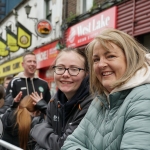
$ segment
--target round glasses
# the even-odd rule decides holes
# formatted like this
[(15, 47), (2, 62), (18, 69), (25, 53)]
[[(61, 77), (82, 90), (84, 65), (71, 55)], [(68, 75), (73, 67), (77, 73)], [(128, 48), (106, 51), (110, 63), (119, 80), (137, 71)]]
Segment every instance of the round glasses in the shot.
[(86, 70), (82, 68), (73, 67), (69, 68), (66, 68), (62, 66), (53, 66), (54, 72), (59, 75), (63, 75), (65, 73), (66, 69), (70, 75), (73, 76), (77, 76), (81, 70), (85, 70), (84, 71)]

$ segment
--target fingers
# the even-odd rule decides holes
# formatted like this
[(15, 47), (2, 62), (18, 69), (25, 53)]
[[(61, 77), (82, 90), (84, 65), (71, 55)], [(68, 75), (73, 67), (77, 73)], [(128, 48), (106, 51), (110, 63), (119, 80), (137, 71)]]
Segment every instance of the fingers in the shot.
[[(36, 104), (38, 102), (42, 99), (43, 99), (43, 94), (41, 92), (40, 95), (36, 92), (33, 93), (32, 91), (32, 94), (30, 96)], [(34, 104), (34, 103), (33, 102), (33, 104)]]
[(14, 102), (20, 102), (22, 96), (22, 92), (21, 90), (15, 98), (14, 97)]

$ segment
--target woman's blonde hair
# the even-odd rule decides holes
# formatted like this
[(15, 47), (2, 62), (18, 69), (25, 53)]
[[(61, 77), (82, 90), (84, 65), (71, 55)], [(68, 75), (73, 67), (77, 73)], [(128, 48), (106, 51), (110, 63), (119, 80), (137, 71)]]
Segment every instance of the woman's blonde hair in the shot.
[(32, 122), (30, 112), (32, 112), (36, 111), (35, 105), (33, 105), (33, 101), (31, 97), (29, 96), (25, 96), (20, 102), (18, 108), (15, 112), (16, 116), (16, 125), (18, 126), (19, 132), (18, 130), (19, 137), (19, 141), (20, 147), (24, 149), (25, 150), (27, 149), (27, 145), (29, 138), (29, 134), (31, 126), (31, 120)]
[(94, 40), (87, 45), (87, 52), (89, 65), (90, 71), (90, 88), (92, 93), (96, 93), (95, 92), (100, 94), (104, 92), (105, 90), (105, 89), (99, 81), (95, 74), (93, 67), (93, 60), (92, 58), (93, 54), (93, 50), (94, 46), (97, 42), (101, 44), (104, 49), (108, 50), (111, 43), (112, 43), (116, 45), (122, 50), (124, 54), (126, 59), (126, 63), (127, 67), (126, 66), (126, 71), (122, 77), (115, 82), (112, 86), (113, 88), (118, 87), (127, 82), (138, 70), (144, 66), (147, 69), (145, 62), (146, 60), (145, 55), (148, 50), (134, 39), (134, 38), (127, 34), (123, 32), (116, 29), (113, 29), (110, 28), (103, 30), (99, 35), (94, 38)]

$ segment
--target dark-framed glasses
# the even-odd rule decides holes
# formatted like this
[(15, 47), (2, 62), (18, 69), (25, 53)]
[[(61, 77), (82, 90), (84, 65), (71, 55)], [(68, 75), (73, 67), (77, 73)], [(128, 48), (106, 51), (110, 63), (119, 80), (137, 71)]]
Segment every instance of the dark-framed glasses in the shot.
[(81, 70), (85, 71), (86, 70), (82, 68), (74, 67), (66, 68), (62, 66), (53, 66), (54, 72), (59, 75), (63, 75), (65, 73), (66, 69), (70, 75), (73, 76), (77, 76)]

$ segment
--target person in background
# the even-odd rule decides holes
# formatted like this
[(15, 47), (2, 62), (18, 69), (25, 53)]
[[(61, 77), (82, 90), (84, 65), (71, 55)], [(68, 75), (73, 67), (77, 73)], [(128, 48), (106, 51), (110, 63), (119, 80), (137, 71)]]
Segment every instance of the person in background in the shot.
[[(32, 128), (30, 133), (33, 138), (37, 143), (35, 150), (45, 149), (48, 150), (52, 149), (55, 150), (60, 150), (60, 149), (67, 137), (67, 136), (71, 134), (78, 125), (86, 113), (89, 106), (93, 97), (90, 93), (89, 90), (88, 64), (87, 58), (85, 52), (81, 50), (77, 49), (69, 48), (61, 50), (56, 59), (53, 67), (54, 73), (54, 79), (58, 88), (58, 90), (53, 99), (51, 99), (48, 105), (47, 111), (46, 118), (45, 122), (36, 125)], [(37, 99), (38, 94), (34, 93), (30, 95), (32, 99)]]
[(3, 108), (5, 95), (5, 90), (3, 86), (1, 84), (0, 87), (0, 110), (2, 106)]
[(5, 89), (5, 92), (7, 88), (9, 83), (13, 78), (13, 76), (8, 76), (4, 78), (4, 82), (3, 85)]
[[(3, 108), (4, 103), (5, 91), (4, 87), (1, 85), (0, 86), (0, 111), (2, 106)], [(3, 132), (3, 127), (1, 119), (2, 115), (0, 113), (0, 139), (1, 139)]]
[[(16, 146), (20, 147), (25, 150), (33, 150), (35, 145), (35, 142), (29, 135), (30, 130), (32, 126), (32, 122), (33, 116), (37, 113), (38, 115), (39, 111), (38, 110), (33, 103), (34, 102), (30, 96), (25, 96), (20, 102), (20, 100), (22, 96), (22, 90), (14, 99), (14, 105), (9, 108), (4, 114), (2, 117), (3, 129), (4, 129), (2, 139), (3, 140), (12, 144)], [(2, 150), (6, 149), (4, 148), (2, 148)]]
[(97, 93), (96, 98), (92, 102), (86, 115), (72, 135), (68, 136), (61, 150), (74, 150), (78, 149), (85, 150), (105, 150), (103, 149), (112, 150), (150, 150), (150, 141), (149, 143), (150, 135), (150, 83), (150, 54), (147, 54), (147, 50), (130, 36), (123, 32), (116, 29), (106, 29), (95, 37), (93, 41), (88, 45), (88, 58), (90, 66), (90, 88), (93, 93)]
[(11, 94), (6, 95), (6, 90), (9, 83), (13, 78), (13, 76), (8, 76), (4, 78), (3, 89), (4, 87), (5, 96), (3, 98), (4, 103), (5, 104), (1, 105), (0, 110), (0, 115), (4, 114), (7, 109), (12, 105), (12, 101), (13, 101)]
[[(46, 113), (46, 111), (47, 104), (50, 100), (51, 97), (49, 87), (47, 83), (47, 82), (40, 78), (35, 74), (37, 65), (37, 62), (35, 54), (32, 52), (28, 52), (24, 54), (23, 59), (22, 65), (24, 69), (24, 71), (15, 76), (11, 81), (8, 86), (6, 91), (6, 95), (10, 93), (11, 93), (13, 98), (15, 98), (21, 90), (22, 92), (22, 98), (33, 93), (37, 92), (40, 96), (43, 99), (39, 101), (38, 104), (36, 103), (37, 99), (34, 103), (38, 109), (42, 110), (42, 112)], [(43, 111), (44, 109), (45, 111)]]

